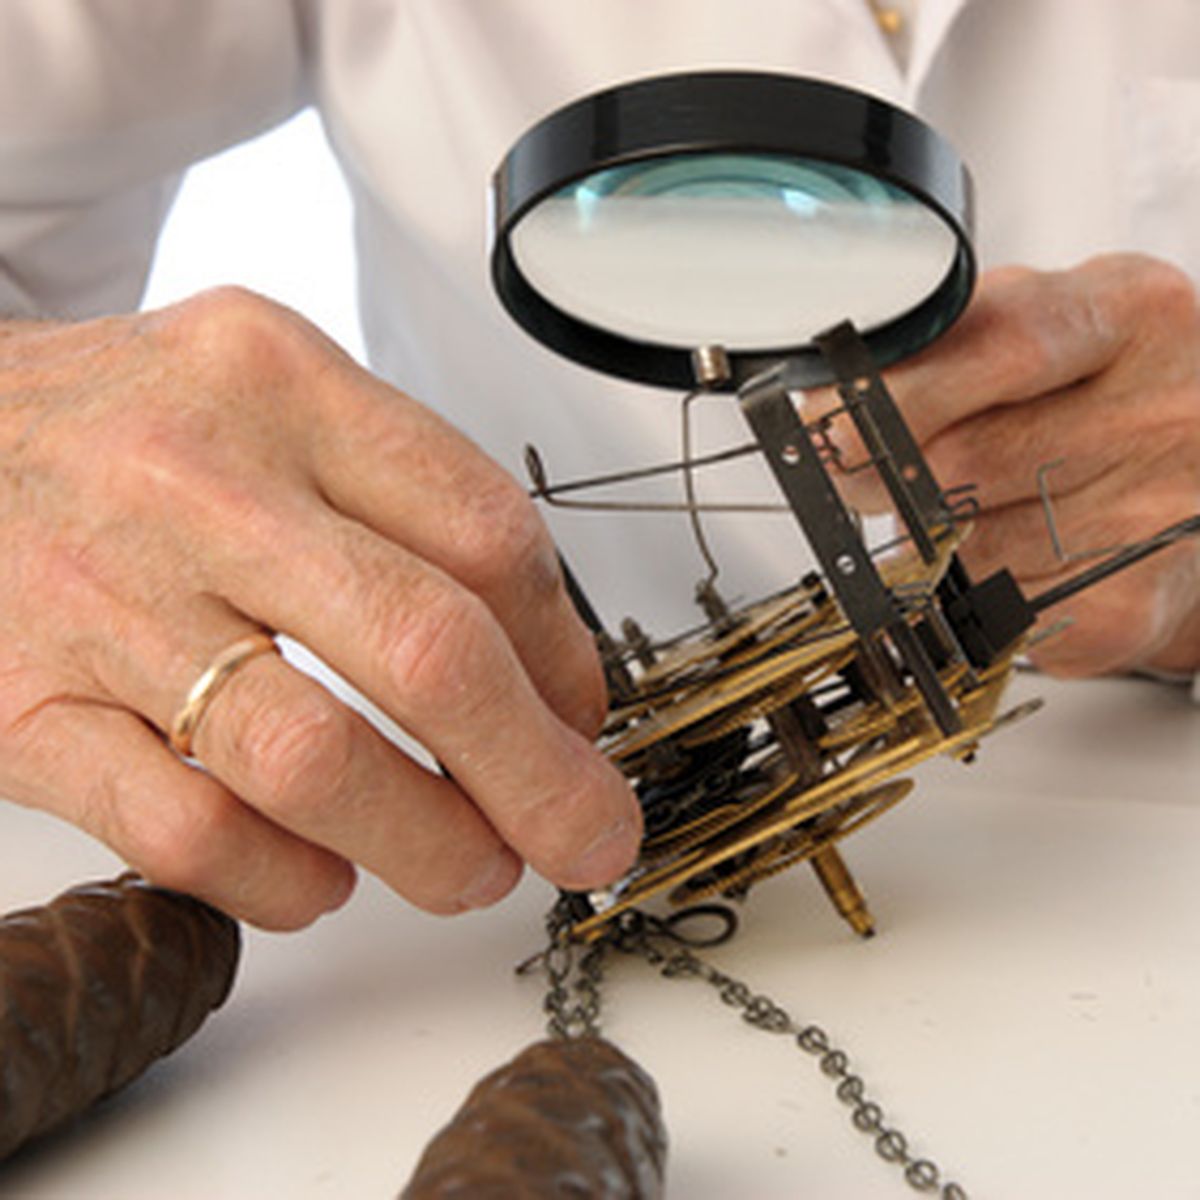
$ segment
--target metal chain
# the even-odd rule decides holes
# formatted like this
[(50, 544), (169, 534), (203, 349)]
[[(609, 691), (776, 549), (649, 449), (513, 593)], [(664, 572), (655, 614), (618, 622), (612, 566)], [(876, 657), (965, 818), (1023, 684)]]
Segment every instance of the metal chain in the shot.
[(582, 946), (568, 936), (572, 917), (561, 899), (547, 915), (548, 944), (546, 950), (519, 970), (539, 960), (548, 982), (542, 1008), (547, 1013), (547, 1028), (550, 1035), (566, 1039), (598, 1035), (604, 960), (611, 943), (607, 938)]
[[(908, 1186), (921, 1193), (936, 1193), (944, 1200), (968, 1200), (966, 1190), (956, 1182), (942, 1180), (940, 1168), (930, 1159), (914, 1157), (905, 1134), (885, 1122), (883, 1108), (869, 1097), (864, 1079), (851, 1071), (848, 1055), (833, 1044), (825, 1030), (814, 1024), (800, 1025), (782, 1008), (765, 995), (755, 994), (746, 984), (716, 969), (688, 949), (689, 939), (680, 933), (678, 920), (664, 921), (633, 909), (618, 918), (611, 942), (620, 950), (637, 955), (667, 978), (696, 978), (712, 986), (725, 1004), (740, 1009), (744, 1021), (763, 1031), (793, 1036), (799, 1049), (815, 1058), (821, 1071), (834, 1083), (836, 1098), (849, 1108), (851, 1122), (860, 1132), (872, 1138), (876, 1154), (899, 1167)], [(659, 947), (662, 942), (671, 944), (668, 951)]]

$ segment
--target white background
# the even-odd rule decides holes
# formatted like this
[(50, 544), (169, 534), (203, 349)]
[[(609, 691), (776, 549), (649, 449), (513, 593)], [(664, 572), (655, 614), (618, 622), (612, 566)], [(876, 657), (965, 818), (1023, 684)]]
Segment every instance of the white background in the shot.
[(351, 206), (348, 193), (325, 141), (318, 116), (309, 110), (260, 138), (201, 163), (190, 172), (166, 226), (146, 296), (146, 307), (156, 307), (217, 284), (241, 284), (295, 307), (358, 358), (363, 357), (356, 307)]

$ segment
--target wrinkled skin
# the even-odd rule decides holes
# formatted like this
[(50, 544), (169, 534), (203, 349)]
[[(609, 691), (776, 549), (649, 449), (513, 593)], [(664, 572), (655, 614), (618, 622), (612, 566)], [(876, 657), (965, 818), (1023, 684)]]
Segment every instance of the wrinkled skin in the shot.
[[(1191, 281), (1169, 265), (1134, 255), (1110, 255), (1055, 274), (1010, 267), (987, 273), (961, 322), (930, 349), (884, 374), (943, 488), (975, 483), (980, 512), (963, 549), (963, 561), (979, 576), (1006, 565), (1031, 597), (1087, 565), (1057, 560), (1038, 493), (1037, 468), (1062, 460), (1047, 476), (1057, 525), (1067, 553), (1082, 553), (1133, 542), (1200, 511), (1200, 308)], [(1034, 648), (1037, 665), (1058, 675), (1078, 676), (1140, 668), (1186, 673), (1200, 668), (1200, 540), (1192, 537), (1046, 612), (1043, 624), (1070, 617), (1072, 625)], [(873, 472), (841, 476), (845, 497), (866, 512), (883, 508), (883, 490)], [(833, 435), (850, 467), (862, 460), (862, 447), (844, 415), (834, 419)], [(813, 393), (805, 404), (806, 416), (828, 411), (833, 402), (828, 393)]]
[[(564, 887), (591, 887), (610, 881), (633, 859), (640, 833), (636, 803), (622, 778), (590, 745), (605, 711), (604, 687), (592, 643), (565, 595), (549, 535), (520, 487), (469, 442), (421, 406), (369, 376), (297, 315), (243, 291), (222, 289), (161, 312), (74, 325), (16, 323), (0, 330), (0, 795), (59, 814), (102, 839), (145, 876), (268, 928), (297, 928), (346, 901), (360, 864), (418, 905), (445, 914), (492, 903), (513, 888), (525, 862)], [(174, 755), (162, 738), (192, 684), (219, 650), (260, 627), (292, 635), (350, 680), (445, 764), (445, 777), (409, 759), (317, 684), (273, 654), (250, 661), (218, 691), (195, 736), (198, 769)]]
[[(525, 862), (564, 887), (595, 887), (619, 875), (634, 856), (641, 829), (635, 799), (590, 743), (602, 719), (605, 692), (591, 641), (566, 600), (549, 537), (521, 488), (470, 443), (420, 405), (369, 376), (295, 314), (239, 290), (219, 290), (155, 314), (70, 325), (0, 324), (0, 795), (59, 814), (101, 838), (145, 876), (268, 928), (299, 928), (347, 899), (359, 864), (422, 907), (445, 914), (492, 903), (512, 888)], [(1008, 269), (987, 276), (966, 316), (935, 347), (886, 375), (944, 487), (975, 482), (981, 511), (963, 555), (976, 572), (1007, 564), (1032, 595), (1061, 578), (1037, 503), (1036, 466), (1064, 458), (1050, 477), (1060, 529), (1072, 550), (1126, 543), (1200, 510), (1200, 320), (1194, 288), (1174, 268), (1133, 256), (1110, 256), (1058, 274)], [(1185, 672), (1200, 667), (1200, 547), (1192, 539), (1062, 606), (1075, 624), (1036, 652), (1047, 670), (1076, 675), (1143, 667)], [(193, 742), (202, 770), (181, 761), (162, 740), (191, 685), (220, 650), (260, 627), (289, 634), (337, 669), (437, 756), (447, 777), (414, 763), (318, 685), (273, 655), (255, 657), (218, 692)], [(845, 478), (853, 501), (869, 509), (881, 500), (865, 474)], [(840, 419), (834, 428), (851, 462), (860, 450)]]

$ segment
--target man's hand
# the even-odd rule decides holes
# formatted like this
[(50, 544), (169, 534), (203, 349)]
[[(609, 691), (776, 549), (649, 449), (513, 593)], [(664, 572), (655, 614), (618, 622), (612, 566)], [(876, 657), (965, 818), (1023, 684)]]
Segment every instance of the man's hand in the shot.
[[(1065, 552), (1089, 552), (1133, 542), (1200, 511), (1200, 310), (1191, 281), (1167, 264), (1132, 255), (1113, 255), (1058, 274), (1010, 268), (988, 273), (960, 323), (928, 350), (884, 375), (944, 489), (975, 483), (980, 510), (961, 555), (977, 576), (1006, 565), (1030, 597), (1089, 564), (1064, 564), (1056, 556), (1038, 495), (1038, 467), (1059, 462), (1046, 476)], [(1200, 541), (1190, 538), (1048, 611), (1045, 620), (1072, 617), (1072, 627), (1039, 645), (1034, 654), (1041, 667), (1062, 675), (1092, 674), (1139, 667), (1182, 672), (1200, 669)], [(848, 500), (869, 512), (882, 508), (884, 494), (873, 472), (843, 477)], [(862, 448), (842, 416), (832, 430), (850, 465), (862, 459)], [(819, 395), (812, 407), (829, 407), (829, 396)]]
[[(301, 318), (251, 294), (217, 291), (162, 312), (77, 325), (0, 325), (0, 795), (57, 813), (99, 836), (151, 880), (206, 898), (231, 913), (270, 928), (299, 927), (346, 900), (360, 863), (419, 906), (445, 914), (491, 903), (513, 888), (524, 860), (557, 884), (578, 889), (608, 883), (631, 862), (641, 833), (637, 805), (623, 779), (591, 746), (606, 702), (596, 655), (564, 592), (551, 539), (521, 488), (458, 433), (421, 406), (365, 373)], [(196, 679), (221, 650), (262, 628), (291, 635), (339, 671), (438, 757), (449, 779), (418, 766), (309, 678), (271, 654), (249, 661), (217, 691), (195, 735), (196, 769), (175, 756), (162, 739)]]

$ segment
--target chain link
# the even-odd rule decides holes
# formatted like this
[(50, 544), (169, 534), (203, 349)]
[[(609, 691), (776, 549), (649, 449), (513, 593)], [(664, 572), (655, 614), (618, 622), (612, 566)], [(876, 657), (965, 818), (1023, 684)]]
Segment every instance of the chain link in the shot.
[(548, 946), (539, 958), (547, 980), (547, 988), (542, 1007), (547, 1015), (547, 1028), (550, 1035), (566, 1039), (583, 1036), (594, 1036), (598, 1033), (604, 961), (610, 942), (605, 938), (583, 946), (569, 937), (571, 916), (562, 900), (551, 909), (547, 917)]
[[(823, 1074), (835, 1082), (835, 1097), (849, 1108), (853, 1127), (873, 1139), (874, 1150), (883, 1160), (899, 1167), (907, 1184), (917, 1192), (936, 1194), (943, 1200), (968, 1200), (966, 1191), (957, 1182), (942, 1180), (940, 1168), (930, 1159), (914, 1157), (903, 1132), (887, 1124), (881, 1105), (869, 1098), (863, 1077), (851, 1072), (848, 1054), (834, 1045), (824, 1029), (814, 1024), (799, 1026), (787, 1012), (767, 996), (754, 993), (746, 984), (718, 970), (680, 942), (687, 940), (672, 925), (635, 909), (619, 917), (611, 940), (618, 949), (639, 956), (667, 978), (696, 978), (712, 987), (725, 1004), (741, 1010), (742, 1019), (760, 1030), (792, 1036), (798, 1048), (814, 1058)], [(671, 947), (664, 951), (661, 942)]]

